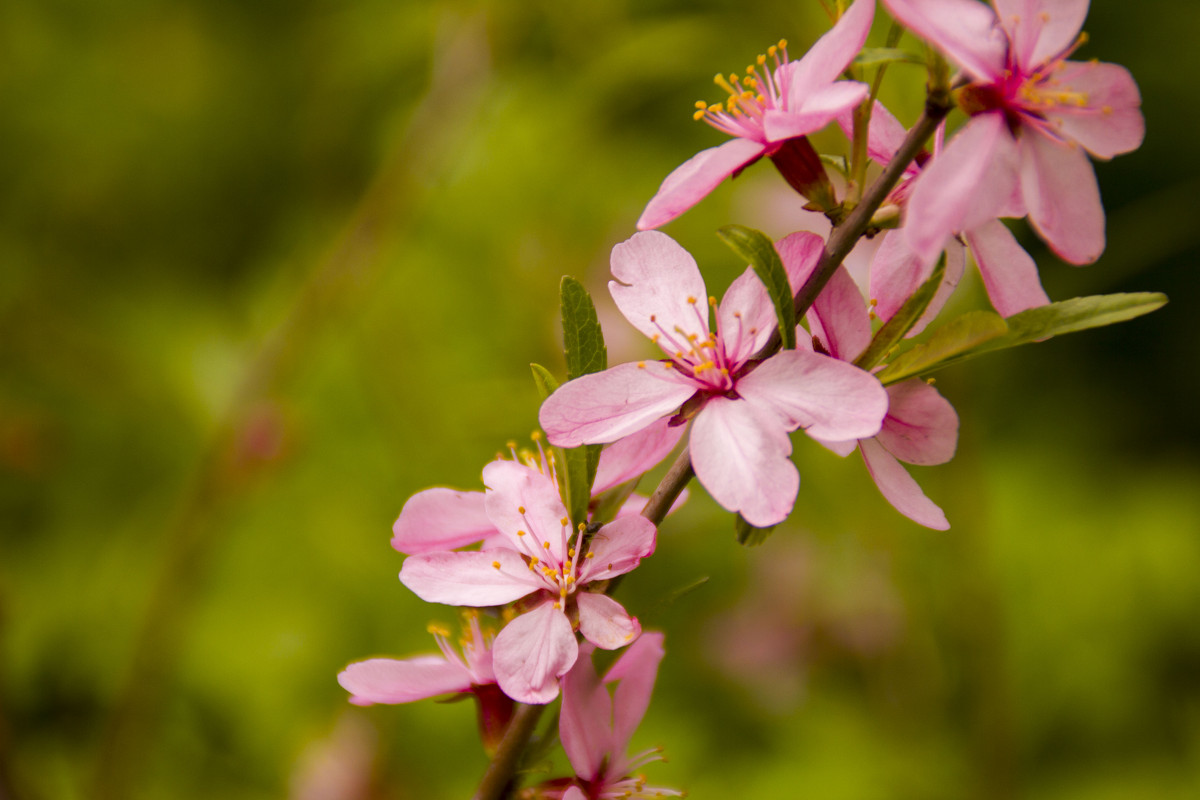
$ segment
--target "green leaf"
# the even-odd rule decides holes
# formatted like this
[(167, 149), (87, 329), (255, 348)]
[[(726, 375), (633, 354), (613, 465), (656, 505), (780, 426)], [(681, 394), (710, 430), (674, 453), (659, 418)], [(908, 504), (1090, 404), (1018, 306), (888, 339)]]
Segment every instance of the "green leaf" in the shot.
[(548, 369), (537, 363), (531, 363), (530, 365), (534, 381), (540, 396), (544, 402), (558, 387), (559, 383)]
[(944, 277), (946, 259), (944, 252), (936, 265), (932, 274), (888, 321), (877, 331), (867, 348), (853, 363), (860, 368), (869, 370), (881, 362), (887, 354), (904, 336), (922, 316), (935, 295)]
[(736, 538), (739, 544), (750, 547), (758, 546), (764, 543), (777, 526), (756, 527), (747, 522), (740, 513), (736, 516), (735, 525)]
[(926, 342), (914, 346), (895, 359), (876, 376), (886, 385), (935, 370), (966, 357), (967, 354), (984, 344), (1005, 335), (1009, 330), (1003, 318), (991, 311), (970, 311), (938, 328)]
[(1009, 334), (986, 349), (991, 350), (1044, 340), (1055, 336), (1130, 320), (1157, 310), (1169, 301), (1164, 294), (1147, 292), (1080, 297), (1027, 310), (1006, 318)]
[(569, 381), (587, 374), (603, 371), (607, 365), (607, 356), (602, 332), (593, 303), (588, 292), (579, 281), (569, 276), (563, 276), (560, 286), (561, 312), (565, 356)]
[(592, 522), (605, 524), (613, 520), (637, 487), (640, 476), (609, 489), (597, 495), (591, 505), (592, 509)]
[(558, 475), (561, 493), (573, 526), (577, 527), (581, 524), (586, 524), (591, 488), (595, 472), (592, 451), (598, 459), (600, 445), (586, 445), (570, 449), (554, 448), (560, 455), (558, 461)]
[(925, 64), (925, 56), (896, 48), (868, 48), (863, 49), (853, 62), (856, 66), (863, 67), (875, 66), (895, 63), (902, 63)]
[(776, 310), (783, 349), (794, 349), (796, 320), (793, 294), (786, 271), (770, 237), (759, 231), (739, 225), (729, 225), (718, 230), (718, 236), (737, 254), (749, 262), (766, 288)]

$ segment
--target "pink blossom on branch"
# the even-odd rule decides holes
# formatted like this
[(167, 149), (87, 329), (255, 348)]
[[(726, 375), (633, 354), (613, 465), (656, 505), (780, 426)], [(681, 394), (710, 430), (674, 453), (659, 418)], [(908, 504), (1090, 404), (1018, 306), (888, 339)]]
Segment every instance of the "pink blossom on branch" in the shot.
[[(755, 358), (776, 326), (774, 306), (752, 268), (733, 282), (720, 305), (707, 296), (704, 283), (693, 257), (667, 235), (652, 231), (636, 234), (613, 249), (611, 293), (624, 316), (664, 351), (666, 359), (624, 364), (565, 383), (542, 406), (539, 419), (551, 442), (566, 447), (613, 441), (671, 416), (679, 424), (691, 418), (690, 453), (697, 479), (721, 506), (742, 514), (754, 526), (769, 526), (782, 521), (790, 513), (798, 491), (799, 475), (791, 460), (790, 431), (803, 427), (809, 435), (832, 439), (853, 439), (877, 434), (887, 406), (886, 394), (875, 377), (850, 365), (812, 352), (788, 350), (762, 360)], [(794, 253), (787, 261), (812, 269), (824, 245), (814, 234), (795, 234), (787, 240)], [(715, 311), (716, 331), (709, 331), (709, 306)]]
[(972, 117), (915, 185), (909, 205), (908, 241), (922, 259), (932, 260), (949, 234), (969, 230), (998, 216), (1027, 216), (1038, 233), (1060, 257), (1073, 264), (1089, 263), (1099, 257), (1105, 247), (1104, 218), (1097, 182), (1086, 153), (1104, 160), (1137, 148), (1144, 139), (1144, 123), (1137, 86), (1125, 67), (1104, 63), (1067, 60), (1086, 37), (1080, 33), (1089, 0), (995, 0), (995, 11), (975, 0), (884, 0), (893, 17), (962, 66), (969, 83), (960, 91), (959, 103)]
[[(875, 0), (856, 0), (835, 25), (799, 61), (788, 61), (785, 43), (768, 51), (775, 68), (767, 67), (767, 56), (759, 56), (758, 66), (749, 69), (746, 78), (718, 76), (717, 81), (729, 94), (727, 103), (710, 105), (698, 101), (694, 117), (735, 138), (723, 144), (700, 152), (670, 173), (636, 224), (640, 231), (662, 226), (685, 212), (726, 179), (760, 158), (777, 155), (789, 140), (802, 143), (803, 152), (794, 153), (788, 161), (814, 173), (822, 169), (804, 136), (819, 130), (866, 98), (869, 88), (861, 83), (837, 80), (862, 47), (873, 20)], [(785, 176), (793, 169), (781, 164)]]
[(585, 590), (586, 585), (628, 573), (655, 550), (655, 525), (638, 514), (620, 518), (589, 535), (572, 527), (554, 480), (531, 466), (499, 460), (484, 467), (485, 509), (489, 520), (507, 541), (507, 546), (480, 551), (427, 553), (410, 556), (401, 568), (400, 581), (425, 601), (475, 607), (505, 605), (522, 599), (526, 610), (501, 629), (493, 646), (493, 668), (501, 690), (518, 702), (547, 703), (558, 694), (558, 678), (575, 663), (578, 652), (575, 628), (600, 648), (615, 649), (631, 642), (641, 633), (638, 621), (607, 595)]

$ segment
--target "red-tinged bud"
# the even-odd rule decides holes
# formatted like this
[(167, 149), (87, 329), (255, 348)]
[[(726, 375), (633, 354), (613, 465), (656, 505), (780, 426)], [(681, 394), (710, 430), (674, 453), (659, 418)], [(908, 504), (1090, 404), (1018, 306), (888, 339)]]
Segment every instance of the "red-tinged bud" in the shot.
[(820, 158), (806, 137), (802, 136), (786, 140), (769, 157), (789, 185), (808, 200), (814, 206), (824, 212), (832, 211), (837, 205), (834, 190)]
[(496, 683), (474, 686), (470, 689), (478, 702), (478, 719), (481, 738), (486, 753), (492, 758), (502, 740), (514, 713), (514, 701), (502, 692)]

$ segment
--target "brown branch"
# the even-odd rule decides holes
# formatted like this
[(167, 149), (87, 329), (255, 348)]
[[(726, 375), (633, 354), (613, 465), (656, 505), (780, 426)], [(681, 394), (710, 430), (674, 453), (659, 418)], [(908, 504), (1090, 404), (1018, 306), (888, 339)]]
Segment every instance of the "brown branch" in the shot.
[[(869, 227), (871, 219), (930, 136), (952, 108), (948, 91), (931, 90), (923, 113), (879, 178), (843, 222), (833, 227), (815, 271), (796, 293), (794, 300), (797, 320), (805, 314), (846, 256)], [(511, 781), (520, 756), (533, 732), (541, 706), (520, 706), (472, 800), (498, 800)], [(641, 514), (656, 525), (660, 524), (671, 506), (694, 475), (689, 453), (686, 446), (652, 494)], [(766, 357), (780, 348), (779, 335), (777, 331), (758, 356)]]

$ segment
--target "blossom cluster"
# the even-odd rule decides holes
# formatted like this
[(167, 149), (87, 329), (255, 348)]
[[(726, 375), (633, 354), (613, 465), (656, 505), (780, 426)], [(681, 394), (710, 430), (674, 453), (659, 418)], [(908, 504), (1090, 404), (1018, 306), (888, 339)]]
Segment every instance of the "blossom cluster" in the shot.
[[(907, 129), (878, 99), (857, 60), (875, 20), (875, 0), (853, 0), (826, 34), (795, 61), (782, 40), (740, 75), (716, 76), (726, 100), (696, 103), (695, 117), (732, 138), (692, 157), (668, 175), (637, 221), (638, 232), (612, 249), (609, 291), (620, 313), (661, 351), (658, 357), (580, 371), (560, 386), (546, 386), (534, 451), (511, 451), (482, 468), (483, 492), (433, 487), (409, 498), (393, 528), (392, 546), (406, 556), (399, 580), (424, 601), (466, 608), (465, 636), (455, 649), (445, 628), (432, 627), (441, 655), (358, 661), (338, 676), (355, 704), (396, 703), (463, 692), (478, 700), (482, 737), (490, 751), (505, 737), (516, 704), (547, 704), (561, 696), (559, 736), (574, 776), (548, 780), (529, 790), (534, 796), (571, 800), (672, 794), (633, 773), (657, 751), (628, 757), (628, 744), (649, 703), (664, 643), (610, 594), (615, 582), (654, 553), (661, 514), (643, 514), (646, 499), (632, 493), (637, 481), (674, 451), (686, 432), (686, 462), (709, 497), (753, 528), (767, 529), (787, 520), (798, 500), (800, 475), (791, 457), (797, 429), (839, 457), (858, 452), (881, 494), (904, 516), (928, 528), (947, 529), (949, 520), (902, 465), (946, 464), (957, 449), (958, 416), (952, 406), (920, 373), (931, 364), (897, 348), (931, 324), (953, 294), (971, 255), (995, 312), (993, 338), (1008, 330), (1003, 320), (1050, 304), (1032, 260), (1003, 220), (1022, 218), (1064, 260), (1078, 265), (1096, 260), (1104, 248), (1104, 216), (1089, 156), (1105, 159), (1138, 147), (1144, 132), (1137, 87), (1122, 66), (1073, 60), (1088, 0), (883, 0), (893, 18), (927, 45), (930, 126)], [(755, 162), (765, 158), (833, 227), (828, 237), (801, 230), (766, 245), (717, 302), (690, 253), (659, 229)], [(808, 136), (833, 124), (845, 133), (849, 154), (843, 176), (832, 176)], [(601, 680), (592, 659), (597, 650), (625, 650)], [(833, 238), (854, 226), (851, 256), (844, 267)], [(571, 496), (586, 463), (588, 502), (580, 506)], [(883, 187), (862, 216), (868, 174)], [(954, 105), (966, 119), (950, 134), (945, 120)], [(970, 349), (951, 341), (950, 358)]]

